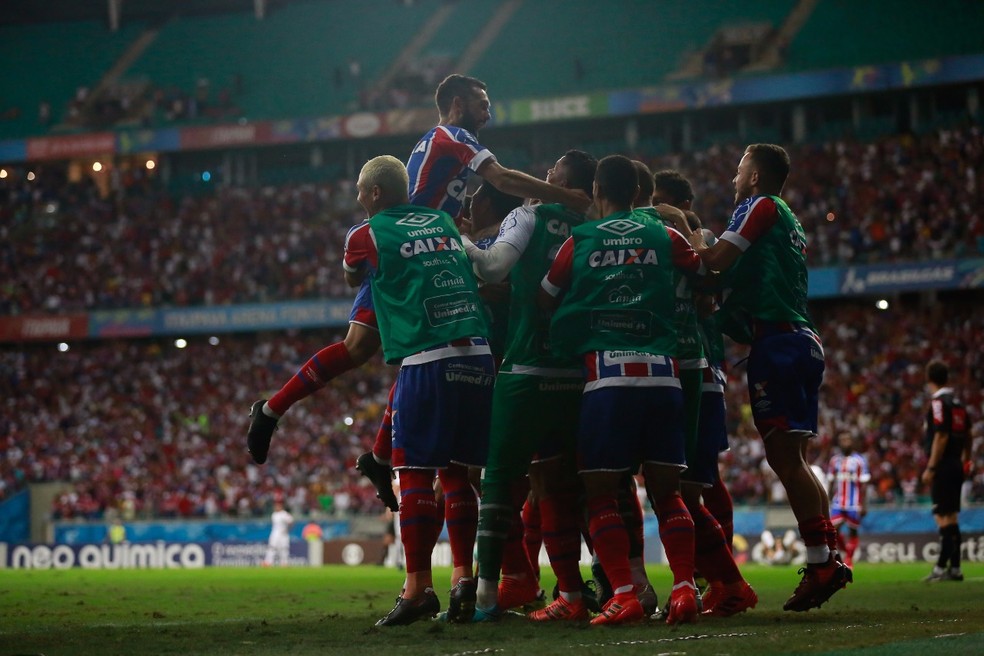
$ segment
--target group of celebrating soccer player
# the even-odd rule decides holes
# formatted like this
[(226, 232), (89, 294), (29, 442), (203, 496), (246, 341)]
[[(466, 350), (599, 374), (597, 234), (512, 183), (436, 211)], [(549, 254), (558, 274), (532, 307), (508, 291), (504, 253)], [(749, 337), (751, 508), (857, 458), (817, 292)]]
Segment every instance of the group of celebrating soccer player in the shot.
[[(502, 166), (476, 137), (491, 115), (486, 85), (475, 78), (451, 74), (436, 90), (440, 122), (419, 141), (406, 164), (388, 155), (366, 162), (357, 181), (358, 200), (368, 217), (345, 238), (345, 279), (358, 290), (346, 339), (319, 351), (272, 398), (254, 403), (246, 444), (256, 463), (265, 462), (276, 423), (290, 406), (382, 349), (385, 361), (400, 367), (375, 445), (356, 464), (399, 517), (407, 579), (395, 606), (377, 626), (405, 625), (441, 612), (431, 571), (432, 550), (446, 524), (453, 562), (447, 622), (494, 621), (540, 597), (537, 562), (539, 534), (558, 582), (553, 602), (528, 614), (535, 622), (578, 621), (614, 626), (656, 615), (671, 624), (695, 622), (700, 614), (725, 617), (753, 608), (759, 600), (730, 555), (731, 503), (717, 470), (718, 453), (727, 448), (723, 335), (751, 346), (747, 370), (750, 405), (769, 463), (786, 489), (807, 554), (802, 580), (783, 608), (796, 612), (818, 607), (853, 579), (837, 552), (828, 496), (805, 460), (806, 441), (816, 433), (818, 392), (825, 365), (821, 341), (807, 311), (806, 241), (802, 226), (779, 196), (789, 171), (789, 157), (779, 145), (748, 146), (734, 177), (736, 209), (725, 232), (716, 240), (689, 209), (694, 190), (674, 171), (651, 172), (643, 163), (615, 154), (596, 160), (579, 149), (562, 154), (544, 181)], [(673, 578), (668, 604), (661, 611), (644, 567), (642, 511), (635, 476), (641, 475)], [(596, 587), (586, 587), (580, 568), (582, 539), (596, 558)], [(462, 216), (470, 177), (483, 178)], [(708, 582), (700, 606), (695, 573)], [(400, 499), (392, 491), (392, 470), (397, 473)]]

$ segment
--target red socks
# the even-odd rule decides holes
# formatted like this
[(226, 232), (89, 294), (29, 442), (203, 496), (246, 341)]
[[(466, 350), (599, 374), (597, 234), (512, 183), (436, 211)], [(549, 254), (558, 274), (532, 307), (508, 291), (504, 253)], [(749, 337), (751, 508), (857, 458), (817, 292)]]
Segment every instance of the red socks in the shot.
[(660, 536), (669, 565), (674, 577), (674, 584), (693, 581), (694, 565), (694, 522), (679, 493), (679, 491), (661, 500), (654, 500), (654, 505), (659, 523)]
[(629, 550), (629, 537), (619, 509), (618, 500), (613, 496), (600, 496), (588, 499), (589, 528), (596, 555), (611, 583), (613, 590), (631, 589), (632, 579), (628, 556)]
[(456, 567), (471, 567), (478, 523), (478, 502), (477, 495), (468, 478), (468, 469), (462, 465), (452, 464), (438, 472), (443, 490), (445, 503), (444, 508), (453, 564)]
[(619, 510), (628, 535), (629, 545), (628, 555), (630, 559), (644, 556), (644, 524), (643, 511), (632, 479), (629, 477), (619, 485), (618, 500)]
[(728, 549), (732, 550), (734, 533), (733, 512), (733, 500), (722, 479), (719, 476), (712, 488), (705, 488), (702, 492), (703, 504), (718, 522), (724, 534)]
[(580, 571), (581, 538), (578, 523), (579, 504), (574, 493), (566, 493), (540, 499), (539, 503), (543, 541), (553, 570), (557, 577), (560, 592), (580, 593), (583, 581)]
[(434, 470), (424, 469), (403, 469), (398, 471), (401, 498), (399, 515), (401, 534), (405, 552), (406, 569), (408, 573), (431, 570), (432, 553), (441, 528), (440, 514), (438, 509), (433, 487)]
[(297, 373), (275, 394), (266, 402), (270, 409), (281, 417), (295, 403), (324, 387), (331, 379), (353, 368), (354, 364), (343, 342), (338, 342), (322, 349), (303, 365)]
[(699, 572), (709, 581), (727, 584), (737, 582), (742, 578), (739, 570), (725, 541), (724, 533), (717, 520), (702, 504), (692, 516), (694, 524), (695, 542), (695, 564)]

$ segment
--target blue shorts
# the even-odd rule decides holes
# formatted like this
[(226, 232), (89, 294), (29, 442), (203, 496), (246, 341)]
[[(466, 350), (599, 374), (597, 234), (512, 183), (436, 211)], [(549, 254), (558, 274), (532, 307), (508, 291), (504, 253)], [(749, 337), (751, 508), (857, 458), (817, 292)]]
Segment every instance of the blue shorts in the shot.
[(704, 389), (701, 398), (699, 424), (695, 456), (687, 461), (688, 468), (682, 476), (682, 480), (700, 484), (706, 487), (711, 487), (716, 483), (719, 477), (718, 460), (720, 452), (728, 450), (725, 398), (723, 393)]
[(802, 327), (790, 332), (781, 332), (765, 336), (753, 341), (747, 365), (747, 381), (754, 422), (757, 430), (766, 439), (774, 430), (811, 437), (817, 433), (818, 409), (818, 394), (825, 367), (823, 349), (818, 337), (809, 329)]
[(665, 464), (685, 468), (685, 442), (682, 388), (669, 386), (631, 387), (608, 386), (595, 389), (585, 393), (582, 402), (577, 454), (579, 471), (635, 471), (642, 463)]
[(353, 303), (349, 318), (349, 323), (357, 323), (368, 327), (375, 330), (378, 330), (377, 320), (373, 302), (370, 279), (366, 277), (361, 284)]
[(453, 463), (480, 467), (485, 465), (488, 449), (495, 367), (492, 355), (469, 355), (441, 359), (421, 364), (402, 366), (398, 374), (392, 412), (393, 441), (392, 468), (441, 468)]
[(855, 529), (859, 527), (861, 523), (861, 517), (859, 511), (839, 508), (831, 506), (831, 521), (836, 528), (845, 523), (850, 527)]

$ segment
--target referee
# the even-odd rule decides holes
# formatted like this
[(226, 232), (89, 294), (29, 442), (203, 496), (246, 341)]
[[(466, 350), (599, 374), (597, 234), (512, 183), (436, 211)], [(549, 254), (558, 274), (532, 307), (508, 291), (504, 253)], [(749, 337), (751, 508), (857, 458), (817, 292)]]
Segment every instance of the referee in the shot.
[(947, 365), (940, 360), (933, 360), (926, 367), (927, 388), (931, 396), (930, 408), (927, 414), (926, 449), (929, 454), (926, 469), (922, 476), (922, 482), (931, 486), (933, 513), (940, 533), (940, 550), (938, 560), (933, 570), (924, 580), (928, 582), (945, 581), (964, 581), (960, 566), (961, 535), (958, 520), (961, 488), (964, 476), (964, 463), (970, 460), (970, 444), (966, 409), (959, 399), (955, 398), (953, 389), (947, 385), (949, 373)]

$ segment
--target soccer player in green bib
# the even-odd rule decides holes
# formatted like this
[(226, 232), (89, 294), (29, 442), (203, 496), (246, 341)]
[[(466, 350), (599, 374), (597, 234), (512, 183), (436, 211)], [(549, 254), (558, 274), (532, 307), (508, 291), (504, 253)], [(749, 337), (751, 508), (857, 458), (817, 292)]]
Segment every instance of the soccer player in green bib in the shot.
[(747, 382), (755, 425), (764, 441), (767, 461), (783, 484), (807, 551), (802, 580), (783, 607), (789, 611), (805, 611), (818, 607), (854, 579), (851, 571), (836, 554), (836, 532), (831, 522), (827, 491), (814, 476), (805, 455), (808, 440), (817, 434), (818, 394), (824, 371), (824, 355), (820, 338), (807, 310), (807, 247), (804, 229), (780, 196), (790, 169), (788, 153), (775, 144), (753, 144), (746, 148), (734, 178), (736, 209), (726, 230), (712, 246), (708, 247), (701, 232), (690, 230), (681, 211), (666, 205), (656, 206), (660, 213), (673, 219), (709, 268), (722, 272), (725, 278), (724, 299), (720, 313), (722, 331), (736, 341), (751, 345), (747, 366)]
[(629, 537), (618, 505), (618, 489), (626, 473), (642, 469), (649, 495), (661, 521), (661, 535), (674, 580), (667, 623), (695, 622), (697, 610), (693, 577), (694, 559), (693, 522), (679, 493), (679, 472), (686, 468), (683, 423), (683, 400), (675, 354), (678, 347), (674, 313), (676, 269), (698, 277), (704, 273), (704, 265), (679, 232), (630, 209), (639, 187), (637, 170), (630, 159), (615, 154), (600, 160), (592, 191), (601, 219), (580, 225), (564, 243), (541, 285), (541, 305), (557, 308), (551, 322), (551, 347), (559, 354), (572, 354), (581, 357), (585, 379), (577, 447), (578, 467), (586, 492), (590, 534), (596, 552), (615, 594), (591, 624), (612, 625), (640, 620), (646, 615), (636, 595), (629, 560)]
[[(465, 240), (466, 250), (480, 279), (494, 283), (507, 280), (512, 284), (505, 357), (496, 380), (488, 464), (483, 476), (478, 539), (478, 584), (475, 620), (494, 620), (504, 611), (536, 600), (540, 589), (530, 561), (537, 554), (527, 554), (522, 539), (521, 509), (530, 485), (540, 508), (544, 541), (557, 577), (560, 593), (569, 599), (580, 598), (583, 583), (579, 568), (581, 538), (578, 526), (580, 515), (578, 485), (572, 460), (583, 381), (577, 357), (553, 355), (548, 344), (549, 318), (539, 310), (536, 301), (540, 283), (562, 243), (584, 219), (584, 214), (556, 203), (519, 207), (504, 219), (495, 243), (483, 252)], [(597, 161), (584, 151), (570, 150), (547, 173), (547, 183), (590, 193)], [(587, 619), (586, 611), (558, 618), (535, 611), (532, 620)], [(500, 568), (505, 576), (499, 586)]]
[(347, 277), (369, 274), (385, 361), (400, 366), (393, 401), (393, 462), (401, 486), (400, 525), (406, 556), (406, 585), (393, 610), (377, 622), (378, 626), (402, 625), (435, 615), (441, 608), (433, 587), (431, 555), (442, 525), (433, 490), (435, 470), (443, 487), (453, 567), (448, 621), (470, 621), (475, 604), (472, 559), (477, 522), (477, 502), (466, 468), (485, 466), (495, 365), (486, 339), (490, 331), (474, 277), (452, 217), (443, 211), (408, 204), (406, 167), (393, 156), (379, 156), (364, 164), (357, 183), (359, 202), (371, 218), (349, 234), (349, 239), (366, 258), (365, 266), (354, 267)]

